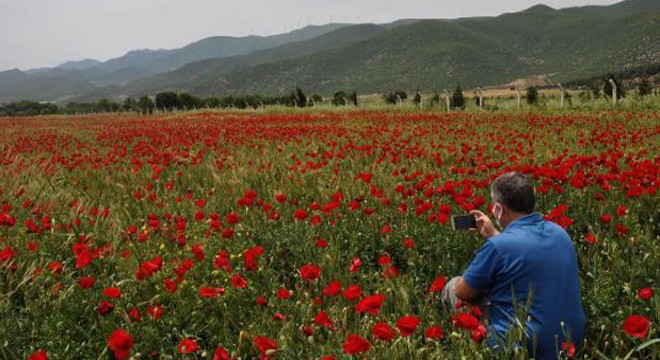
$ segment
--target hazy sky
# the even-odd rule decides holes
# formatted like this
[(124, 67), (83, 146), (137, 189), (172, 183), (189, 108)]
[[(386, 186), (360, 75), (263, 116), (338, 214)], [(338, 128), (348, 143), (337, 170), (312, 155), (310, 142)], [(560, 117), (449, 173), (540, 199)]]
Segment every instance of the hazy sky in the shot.
[(89, 58), (104, 60), (122, 55), (130, 50), (148, 48), (176, 48), (206, 37), (218, 35), (244, 36), (252, 34), (269, 35), (286, 32), (308, 24), (325, 24), (331, 22), (361, 23), (366, 22), (384, 23), (404, 18), (449, 18), (496, 15), (506, 12), (519, 11), (541, 2), (556, 8), (584, 5), (614, 4), (620, 0), (240, 0), (226, 1), (220, 0), (0, 0), (0, 71), (15, 68), (23, 69), (55, 66), (65, 61)]

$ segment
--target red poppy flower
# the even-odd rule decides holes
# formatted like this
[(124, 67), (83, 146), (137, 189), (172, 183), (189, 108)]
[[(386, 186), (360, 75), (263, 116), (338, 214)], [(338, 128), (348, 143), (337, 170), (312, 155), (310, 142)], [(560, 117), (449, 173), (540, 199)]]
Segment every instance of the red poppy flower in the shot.
[(362, 264), (360, 259), (356, 257), (354, 257), (349, 268), (349, 271), (353, 273), (357, 272)]
[(443, 335), (443, 331), (441, 326), (434, 326), (427, 328), (425, 334), (427, 338), (432, 339), (439, 340), (441, 339)]
[(220, 251), (219, 251), (215, 258), (213, 262), (213, 265), (215, 269), (220, 269), (224, 270), (230, 274), (233, 270), (230, 264), (230, 255), (228, 251), (226, 250), (222, 250)]
[(383, 341), (391, 341), (396, 337), (396, 333), (394, 329), (390, 327), (387, 323), (383, 322), (377, 322), (373, 327), (371, 332), (375, 339)]
[(163, 281), (166, 291), (170, 293), (174, 293), (177, 289), (178, 288), (178, 284), (174, 281), (170, 279), (166, 278)]
[(332, 329), (333, 327), (333, 323), (325, 310), (321, 310), (316, 316), (314, 320), (317, 325), (327, 327), (328, 329)]
[(105, 316), (114, 310), (114, 305), (111, 303), (105, 300), (103, 300), (98, 306), (98, 311), (101, 316)]
[(345, 342), (342, 346), (343, 351), (347, 354), (351, 355), (360, 353), (368, 351), (372, 345), (368, 341), (361, 337), (357, 335), (353, 334), (349, 334)]
[(378, 264), (381, 266), (385, 266), (391, 263), (392, 261), (391, 257), (388, 255), (381, 255), (378, 260)]
[(213, 356), (213, 360), (231, 360), (231, 358), (229, 354), (225, 348), (223, 347), (217, 347), (214, 351)]
[(186, 338), (185, 338), (180, 341), (179, 346), (179, 352), (182, 354), (187, 354), (192, 353), (198, 350), (200, 348), (199, 347), (196, 341), (192, 339)]
[(587, 233), (589, 234), (585, 235), (585, 239), (588, 243), (593, 244), (595, 244), (597, 241), (597, 239), (595, 235), (591, 233)]
[(485, 327), (481, 324), (479, 324), (476, 329), (473, 330), (471, 334), (471, 338), (474, 342), (479, 343), (481, 343), (485, 337), (487, 332)]
[(575, 355), (576, 348), (574, 344), (572, 343), (562, 343), (562, 351), (567, 355), (569, 359), (573, 359)]
[(400, 332), (403, 337), (408, 337), (414, 332), (421, 321), (420, 319), (414, 316), (404, 316), (398, 320), (396, 325)]
[(129, 333), (122, 329), (117, 329), (112, 333), (108, 339), (107, 343), (108, 347), (113, 353), (115, 358), (119, 360), (125, 359), (129, 357), (131, 349), (135, 342), (133, 338), (129, 334)]
[(470, 330), (475, 330), (480, 324), (479, 320), (471, 314), (467, 313), (460, 313), (455, 317), (451, 317), (451, 321), (453, 325), (459, 328)]
[(276, 341), (267, 337), (263, 336), (255, 336), (253, 339), (253, 345), (261, 352), (260, 358), (267, 359), (273, 350), (277, 350), (279, 346)]
[(232, 213), (227, 214), (226, 219), (227, 223), (231, 225), (234, 225), (240, 222), (241, 219), (239, 215), (232, 212)]
[(292, 296), (291, 295), (290, 291), (285, 288), (279, 288), (277, 291), (277, 297), (284, 300), (288, 299)]
[(90, 276), (86, 277), (81, 277), (78, 281), (79, 286), (83, 289), (91, 288), (96, 283), (96, 279), (94, 277)]
[(386, 299), (386, 296), (381, 294), (377, 294), (375, 295), (366, 297), (359, 302), (356, 307), (356, 312), (360, 313), (364, 312), (368, 312), (373, 315), (379, 314), (378, 313), (383, 304)]
[(46, 351), (44, 350), (39, 350), (29, 356), (28, 359), (29, 360), (48, 360), (48, 356)]
[(385, 269), (384, 273), (384, 277), (387, 279), (393, 279), (398, 277), (399, 275), (399, 271), (397, 267), (393, 266), (389, 266)]
[(322, 291), (322, 295), (330, 297), (338, 296), (341, 292), (342, 286), (340, 282), (338, 281), (333, 281), (325, 287)]
[(323, 248), (327, 247), (328, 244), (327, 241), (322, 238), (318, 238), (315, 245), (318, 248)]
[(109, 298), (114, 298), (112, 299), (120, 298), (122, 294), (120, 289), (119, 289), (115, 287), (108, 287), (110, 288), (106, 288), (103, 292), (103, 295), (107, 296)]
[(642, 300), (648, 300), (652, 298), (654, 294), (653, 289), (649, 287), (648, 287), (640, 289), (637, 293), (637, 297)]
[(133, 321), (141, 321), (142, 318), (139, 309), (135, 308), (134, 308), (128, 312), (129, 318)]
[(442, 291), (442, 290), (446, 284), (446, 276), (443, 275), (435, 279), (429, 288), (428, 292), (438, 292)]
[(47, 265), (47, 269), (52, 273), (56, 275), (61, 275), (63, 271), (63, 266), (61, 262), (57, 261), (52, 261)]
[(294, 213), (294, 217), (295, 219), (300, 221), (304, 220), (308, 217), (308, 213), (303, 209), (296, 209)]
[(217, 292), (215, 288), (209, 287), (201, 287), (199, 290), (199, 296), (202, 298), (209, 298), (213, 299), (217, 298), (218, 293)]
[(0, 226), (10, 227), (15, 225), (16, 224), (16, 220), (10, 215), (6, 213), (0, 213)]
[(641, 339), (646, 338), (650, 327), (650, 321), (646, 317), (639, 315), (629, 315), (622, 326), (623, 331), (630, 336), (637, 337)]
[(163, 311), (163, 310), (162, 306), (157, 305), (153, 305), (153, 306), (148, 307), (146, 311), (154, 320), (157, 320), (161, 318)]
[(321, 270), (317, 265), (313, 264), (307, 264), (302, 266), (299, 270), (301, 277), (306, 281), (310, 282), (315, 280), (320, 277), (321, 271)]
[(352, 285), (342, 292), (342, 294), (348, 301), (354, 300), (360, 297), (362, 293), (362, 288), (358, 285)]
[(246, 279), (242, 276), (239, 274), (235, 274), (231, 279), (231, 285), (235, 288), (242, 289), (246, 287), (248, 283)]

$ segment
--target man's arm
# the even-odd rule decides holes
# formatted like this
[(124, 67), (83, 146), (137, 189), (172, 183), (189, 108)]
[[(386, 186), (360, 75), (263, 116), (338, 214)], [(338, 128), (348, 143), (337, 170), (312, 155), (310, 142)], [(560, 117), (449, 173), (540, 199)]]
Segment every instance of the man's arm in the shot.
[(463, 301), (470, 302), (478, 299), (483, 296), (483, 292), (475, 289), (470, 286), (463, 278), (463, 276), (460, 276), (456, 283), (455, 289), (455, 293), (458, 298)]

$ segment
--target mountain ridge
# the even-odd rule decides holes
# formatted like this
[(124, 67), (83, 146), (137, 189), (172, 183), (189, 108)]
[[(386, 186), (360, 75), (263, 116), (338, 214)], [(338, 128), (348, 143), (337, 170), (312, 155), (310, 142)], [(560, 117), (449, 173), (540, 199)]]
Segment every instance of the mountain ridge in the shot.
[[(539, 4), (519, 12), (490, 17), (447, 19), (403, 19), (387, 24), (335, 24), (299, 29), (289, 33), (265, 37), (251, 36), (240, 38), (220, 36), (209, 37), (174, 50), (136, 50), (106, 62), (107, 67), (93, 66), (95, 60), (63, 63), (60, 67), (20, 74), (0, 72), (0, 103), (12, 99), (42, 100), (62, 100), (90, 101), (105, 97), (121, 99), (127, 96), (152, 95), (161, 90), (186, 91), (198, 96), (214, 96), (252, 93), (279, 94), (298, 84), (309, 91), (329, 94), (335, 91), (353, 89), (362, 93), (417, 88), (437, 90), (454, 86), (459, 82), (466, 87), (495, 85), (532, 75), (549, 75), (559, 82), (596, 74), (660, 62), (660, 0), (627, 0), (610, 6), (592, 6), (558, 9)], [(18, 80), (32, 85), (42, 95), (38, 79), (51, 84), (56, 77), (63, 90), (50, 92), (51, 99), (34, 96), (29, 85), (16, 86)], [(18, 91), (7, 91), (7, 85)]]

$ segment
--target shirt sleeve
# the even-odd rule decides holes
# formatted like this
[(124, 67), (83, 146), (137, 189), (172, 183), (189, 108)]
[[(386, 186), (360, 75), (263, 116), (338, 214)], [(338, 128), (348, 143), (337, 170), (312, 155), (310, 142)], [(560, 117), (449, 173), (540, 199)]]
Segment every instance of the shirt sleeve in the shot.
[(484, 245), (479, 249), (475, 257), (463, 275), (464, 280), (468, 285), (476, 290), (483, 291), (491, 287), (499, 270), (500, 261), (500, 257), (497, 250), (491, 241), (486, 241)]

